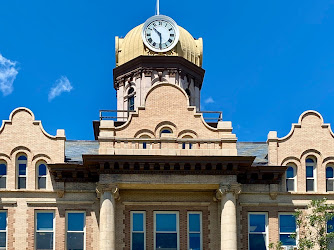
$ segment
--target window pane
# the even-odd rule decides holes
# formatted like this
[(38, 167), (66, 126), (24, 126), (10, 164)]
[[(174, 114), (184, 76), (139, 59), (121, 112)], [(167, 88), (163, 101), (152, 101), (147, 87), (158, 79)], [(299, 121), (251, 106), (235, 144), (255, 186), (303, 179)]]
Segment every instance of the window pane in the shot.
[(163, 250), (177, 250), (177, 234), (175, 233), (157, 233), (156, 236), (156, 249)]
[(18, 160), (27, 160), (27, 157), (23, 155), (22, 155), (18, 157)]
[(306, 169), (306, 176), (310, 178), (313, 178), (313, 174), (314, 170), (313, 172), (313, 166), (307, 166)]
[(141, 213), (133, 213), (133, 231), (144, 231), (143, 224), (143, 214)]
[(39, 168), (39, 176), (46, 175), (46, 165), (42, 164), (40, 164), (38, 168)]
[(199, 232), (201, 231), (200, 226), (200, 214), (189, 214), (189, 231), (192, 232)]
[(146, 149), (147, 147), (147, 143), (145, 142), (143, 142), (143, 149)]
[(156, 231), (176, 231), (176, 214), (156, 214)]
[(190, 250), (200, 250), (201, 243), (200, 238), (200, 234), (198, 233), (190, 233), (189, 236), (189, 244)]
[(41, 189), (45, 189), (46, 187), (46, 177), (38, 177), (38, 188)]
[(132, 250), (144, 250), (144, 233), (132, 233)]
[(296, 220), (294, 215), (280, 215), (280, 232), (285, 232), (292, 233), (296, 231)]
[(251, 214), (250, 217), (250, 225), (249, 232), (265, 232), (265, 215), (263, 214)]
[(1, 232), (0, 235), (0, 247), (4, 247), (5, 249), (6, 245), (6, 232)]
[(26, 164), (19, 164), (19, 175), (26, 175)]
[(292, 238), (291, 237), (289, 234), (281, 234), (280, 236), (280, 240), (282, 243), (282, 245), (287, 246), (295, 246), (296, 244), (296, 240)]
[(83, 250), (84, 248), (84, 233), (67, 233), (67, 250)]
[(7, 222), (7, 218), (6, 220), (7, 214), (6, 212), (0, 212), (0, 230), (6, 230)]
[(53, 213), (37, 213), (37, 230), (53, 230)]
[(307, 180), (306, 185), (306, 191), (314, 191), (314, 180), (310, 179), (312, 180)]
[(330, 220), (328, 220), (327, 225), (327, 232), (329, 233), (334, 232), (334, 219)]
[(306, 163), (314, 163), (313, 159), (309, 158), (307, 160), (306, 158)]
[(0, 164), (0, 175), (6, 175), (6, 164)]
[(21, 189), (25, 189), (26, 187), (26, 178), (24, 177), (19, 177), (18, 180), (18, 188)]
[(287, 191), (294, 191), (294, 180), (293, 179), (290, 179), (286, 180)]
[(326, 178), (333, 178), (334, 177), (333, 174), (333, 168), (331, 167), (327, 167), (326, 170)]
[(289, 178), (294, 178), (295, 174), (294, 176), (294, 171), (293, 167), (288, 167), (287, 171), (286, 172), (286, 177)]
[(326, 181), (326, 191), (334, 191), (333, 179), (329, 179), (327, 180)]
[(51, 233), (36, 233), (36, 250), (52, 250), (53, 248), (53, 233), (49, 232)]
[(249, 234), (249, 249), (252, 250), (266, 250), (266, 245), (265, 234)]
[(68, 213), (68, 231), (83, 231), (84, 229), (84, 213)]
[(0, 188), (6, 188), (6, 177), (0, 177)]

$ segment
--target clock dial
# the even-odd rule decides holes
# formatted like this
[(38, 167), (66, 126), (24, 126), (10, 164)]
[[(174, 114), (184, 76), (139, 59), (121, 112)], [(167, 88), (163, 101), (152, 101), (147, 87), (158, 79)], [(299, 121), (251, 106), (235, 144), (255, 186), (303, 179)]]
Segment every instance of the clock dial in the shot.
[(156, 52), (165, 52), (173, 48), (177, 44), (179, 36), (178, 26), (176, 24), (171, 18), (164, 16), (154, 16), (147, 20), (144, 25), (142, 35), (143, 40), (146, 46), (150, 49)]

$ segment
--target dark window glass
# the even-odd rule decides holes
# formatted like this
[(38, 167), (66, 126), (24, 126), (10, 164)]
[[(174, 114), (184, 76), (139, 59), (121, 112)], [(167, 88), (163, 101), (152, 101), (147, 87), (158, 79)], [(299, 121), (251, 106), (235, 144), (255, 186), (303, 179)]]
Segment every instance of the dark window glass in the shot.
[(185, 149), (186, 147), (186, 143), (182, 143), (182, 149)]
[(133, 231), (144, 231), (143, 218), (143, 213), (133, 213)]
[(6, 188), (6, 176), (0, 176), (0, 188)]
[(307, 158), (306, 161), (306, 163), (314, 163), (314, 160), (310, 158)]
[(52, 250), (53, 248), (53, 233), (51, 232), (37, 232), (36, 235), (36, 249), (39, 250)]
[(314, 180), (312, 179), (307, 179), (306, 184), (306, 191), (314, 191)]
[(3, 249), (5, 250), (6, 248), (6, 232), (0, 232), (0, 248), (1, 250)]
[(200, 226), (200, 214), (189, 214), (189, 231), (193, 232), (197, 232), (201, 231)]
[(313, 166), (307, 166), (306, 169), (306, 177), (311, 178), (313, 178), (314, 173), (313, 168), (314, 170)]
[(280, 215), (280, 232), (287, 233), (294, 233), (296, 230), (296, 220), (294, 215)]
[(176, 227), (176, 214), (156, 214), (156, 231), (162, 231), (166, 232), (168, 231), (172, 231), (172, 232), (177, 230)]
[(129, 97), (128, 102), (128, 110), (134, 110), (134, 96), (130, 96), (132, 97)]
[(38, 177), (38, 188), (41, 189), (45, 189), (46, 187), (46, 177)]
[(84, 229), (84, 213), (68, 213), (68, 230), (71, 231), (83, 231)]
[(18, 189), (25, 189), (26, 187), (26, 178), (24, 177), (19, 177), (18, 180)]
[(83, 250), (84, 248), (84, 233), (67, 233), (67, 250)]
[(144, 250), (144, 233), (132, 233), (132, 250)]
[(333, 174), (333, 168), (331, 167), (327, 167), (326, 170), (326, 178), (333, 178), (334, 177)]
[(334, 218), (332, 219), (327, 221), (327, 232), (329, 233), (334, 232)]
[(266, 250), (266, 243), (265, 234), (250, 234), (249, 237), (249, 250)]
[(7, 213), (5, 212), (0, 212), (0, 230), (6, 230), (7, 224)]
[(37, 230), (49, 230), (49, 231), (53, 230), (53, 217), (54, 217), (53, 213), (37, 213)]
[(18, 157), (18, 160), (27, 160), (27, 157), (23, 155), (22, 155)]
[(280, 236), (280, 240), (282, 243), (282, 245), (287, 246), (296, 246), (296, 239), (292, 238), (290, 234), (281, 234)]
[(250, 226), (249, 231), (252, 232), (265, 232), (265, 225), (266, 227), (265, 220), (265, 215), (263, 214), (251, 214), (250, 217)]
[(192, 149), (192, 145), (193, 144), (189, 143), (189, 149)]
[(172, 133), (171, 130), (167, 129), (164, 129), (160, 132), (163, 133), (168, 133), (168, 134)]
[(293, 191), (294, 191), (294, 179), (287, 179), (286, 182), (287, 190), (288, 192)]
[(334, 184), (333, 186), (334, 180), (332, 179), (327, 179), (326, 182), (326, 191), (334, 191)]
[(200, 233), (190, 233), (189, 236), (189, 244), (190, 250), (200, 250), (201, 244)]
[(292, 167), (288, 167), (287, 171), (286, 172), (286, 177), (289, 178), (294, 178), (295, 174), (294, 173), (294, 168)]
[(19, 175), (26, 175), (26, 164), (19, 164)]
[(6, 168), (6, 164), (1, 163), (0, 166), (0, 177), (2, 175), (6, 175), (6, 171), (7, 173)]
[(40, 164), (38, 168), (39, 172), (39, 176), (45, 176), (46, 174), (46, 168), (47, 170), (46, 165), (42, 164)]
[(156, 249), (161, 250), (177, 250), (177, 233), (156, 233)]
[(143, 142), (143, 149), (147, 149), (147, 143), (145, 142)]

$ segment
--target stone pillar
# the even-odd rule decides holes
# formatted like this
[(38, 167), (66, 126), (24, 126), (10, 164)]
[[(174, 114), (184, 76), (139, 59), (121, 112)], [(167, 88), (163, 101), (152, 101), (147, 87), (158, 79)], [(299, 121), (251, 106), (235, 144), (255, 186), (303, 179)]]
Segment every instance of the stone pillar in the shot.
[(117, 186), (113, 185), (105, 184), (99, 184), (97, 188), (97, 192), (100, 197), (100, 245), (99, 250), (116, 250), (115, 237), (115, 200), (119, 200), (119, 194)]
[(237, 183), (233, 184), (221, 184), (219, 189), (218, 189), (216, 194), (217, 198), (221, 200), (221, 250), (237, 250), (237, 227), (236, 206), (236, 202), (237, 196), (241, 191), (241, 185)]

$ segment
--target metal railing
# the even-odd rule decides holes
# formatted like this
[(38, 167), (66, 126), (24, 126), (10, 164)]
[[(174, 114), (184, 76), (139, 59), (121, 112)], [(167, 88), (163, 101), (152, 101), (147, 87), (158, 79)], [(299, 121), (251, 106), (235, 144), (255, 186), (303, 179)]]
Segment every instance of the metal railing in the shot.
[[(129, 117), (131, 113), (135, 112), (135, 110), (100, 110), (99, 112), (99, 116), (100, 120), (109, 120), (126, 121)], [(222, 121), (222, 112), (220, 111), (197, 111), (198, 113), (202, 113), (205, 121), (211, 123), (215, 123), (221, 121)]]

